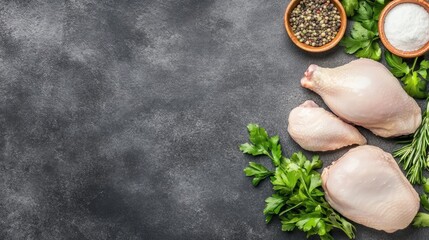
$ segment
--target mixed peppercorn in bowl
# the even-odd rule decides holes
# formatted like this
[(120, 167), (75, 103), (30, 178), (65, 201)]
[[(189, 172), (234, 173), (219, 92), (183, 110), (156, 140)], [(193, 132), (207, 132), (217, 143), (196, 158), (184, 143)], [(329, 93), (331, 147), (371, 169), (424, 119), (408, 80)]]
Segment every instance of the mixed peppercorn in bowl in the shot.
[(284, 21), (287, 32), (292, 41), (301, 49), (311, 52), (323, 52), (329, 50), (339, 43), (345, 32), (347, 23), (347, 20), (345, 12), (341, 4), (338, 0), (292, 0), (286, 9)]

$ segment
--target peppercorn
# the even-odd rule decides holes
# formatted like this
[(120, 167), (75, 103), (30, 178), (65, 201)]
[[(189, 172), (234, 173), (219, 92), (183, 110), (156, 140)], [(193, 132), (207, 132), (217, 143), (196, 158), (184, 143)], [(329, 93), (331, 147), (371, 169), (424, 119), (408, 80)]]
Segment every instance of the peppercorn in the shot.
[(328, 43), (333, 40), (338, 33), (341, 23), (341, 18), (337, 9), (330, 0), (301, 0), (292, 12), (289, 21), (295, 36), (297, 37), (298, 41), (314, 47), (319, 47)]

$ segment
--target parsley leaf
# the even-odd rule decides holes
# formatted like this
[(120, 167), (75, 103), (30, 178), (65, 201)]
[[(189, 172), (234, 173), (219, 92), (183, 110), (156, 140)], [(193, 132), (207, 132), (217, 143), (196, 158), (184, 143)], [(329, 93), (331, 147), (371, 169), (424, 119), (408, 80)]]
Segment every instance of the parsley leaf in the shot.
[(425, 70), (429, 69), (429, 60), (423, 60), (422, 62), (421, 60), (420, 67), (422, 69), (427, 69)]
[(271, 182), (273, 186), (273, 189), (283, 194), (287, 194), (288, 193), (293, 189), (294, 189), (297, 183), (300, 176), (300, 172), (296, 171), (290, 169), (287, 175), (281, 168), (277, 168), (275, 172), (275, 176), (271, 178)]
[(386, 61), (390, 68), (390, 70), (395, 77), (401, 77), (401, 81), (403, 82), (405, 91), (411, 96), (417, 98), (425, 98), (427, 95), (426, 90), (427, 86), (427, 82), (425, 80), (427, 77), (427, 73), (429, 65), (429, 61), (425, 60), (421, 61), (419, 70), (414, 70), (417, 62), (418, 58), (415, 58), (414, 61), (413, 66), (410, 68), (406, 62), (401, 58), (387, 51), (386, 50), (385, 55)]
[(267, 168), (260, 164), (253, 162), (249, 162), (249, 166), (244, 169), (244, 173), (249, 177), (254, 177), (252, 181), (253, 186), (257, 186), (261, 180), (262, 180), (274, 174), (270, 171)]
[(374, 30), (378, 30), (377, 26), (376, 26), (379, 19), (380, 14), (387, 2), (383, 0), (374, 0), (376, 1), (368, 0), (363, 0), (359, 2), (359, 7), (357, 13), (352, 19), (355, 21), (360, 21), (371, 20), (374, 22), (375, 28)]
[(376, 0), (373, 4), (373, 20), (377, 21), (378, 22), (380, 15), (381, 12), (385, 6), (387, 2), (383, 0)]
[(286, 199), (282, 196), (277, 194), (273, 194), (273, 195), (265, 200), (266, 204), (266, 205), (263, 212), (264, 212), (265, 215), (270, 214), (278, 214), (280, 210), (286, 203)]
[(346, 37), (345, 37), (341, 40), (340, 45), (345, 47), (345, 49), (346, 53), (350, 54), (354, 54), (356, 52), (360, 49), (364, 48), (371, 44), (371, 41), (367, 39), (356, 39), (349, 36), (348, 36)]
[(247, 126), (249, 133), (249, 140), (255, 145), (262, 145), (266, 147), (267, 147), (266, 144), (268, 140), (268, 135), (265, 129), (261, 128), (256, 124), (250, 124)]
[(427, 77), (427, 70), (423, 69), (421, 69), (416, 72), (424, 79), (428, 78)]
[(279, 143), (279, 136), (274, 136), (269, 138), (267, 133), (264, 128), (260, 128), (258, 124), (248, 124), (247, 128), (249, 135), (249, 140), (253, 144), (247, 143), (240, 145), (240, 150), (244, 153), (250, 154), (254, 156), (261, 155), (266, 155), (271, 158), (271, 159), (276, 167), (280, 164), (280, 159), (282, 155), (281, 145)]
[(412, 225), (415, 227), (429, 227), (429, 214), (420, 212), (417, 214), (413, 220)]
[(426, 177), (423, 181), (424, 185), (423, 183), (423, 189), (425, 193), (429, 193), (429, 179), (426, 179)]
[(385, 5), (388, 1), (391, 1), (389, 0), (385, 1), (387, 0), (375, 0), (375, 3), (377, 3), (381, 5)]
[(320, 169), (322, 167), (323, 163), (320, 159), (318, 155), (314, 155), (312, 158), (311, 164), (311, 168), (309, 169)]
[(258, 146), (257, 146), (247, 143), (240, 145), (240, 149), (243, 153), (247, 153), (250, 154), (254, 156), (261, 155), (265, 154), (266, 150), (264, 147)]
[(378, 26), (377, 25), (381, 10), (384, 8), (386, 2), (383, 0), (362, 0), (358, 1), (355, 13), (357, 13), (351, 18), (355, 21), (349, 36), (345, 36), (340, 43), (340, 45), (344, 46), (346, 53), (350, 54), (354, 54), (358, 57), (365, 58), (369, 58), (378, 61), (381, 59), (381, 50), (379, 42)]
[(350, 54), (354, 54), (358, 57), (370, 58), (374, 60), (380, 60), (381, 56), (381, 50), (378, 42), (374, 41), (378, 39), (378, 33), (374, 32), (371, 30), (365, 27), (363, 23), (359, 22), (355, 22), (350, 36), (344, 37), (340, 43), (340, 45), (345, 46), (346, 53)]
[(308, 190), (310, 194), (311, 193), (312, 193), (315, 188), (316, 190), (316, 188), (321, 186), (322, 184), (322, 182), (320, 176), (319, 176), (315, 174), (311, 175), (310, 185)]
[(381, 59), (381, 49), (378, 42), (373, 41), (372, 43), (355, 53), (356, 57), (365, 58), (369, 58), (377, 61)]
[(286, 223), (282, 223), (282, 231), (293, 231), (295, 229), (295, 225), (294, 223), (290, 223), (284, 222)]
[(424, 194), (420, 195), (420, 202), (421, 204), (424, 208), (425, 209), (428, 211), (429, 211), (429, 200), (427, 194)]
[(365, 1), (360, 1), (359, 4), (358, 8), (357, 13), (352, 19), (355, 21), (361, 22), (365, 20), (372, 20), (373, 18), (373, 11), (371, 5), (370, 5)]
[(395, 77), (401, 77), (408, 74), (411, 71), (408, 65), (399, 57), (387, 51), (385, 53), (385, 57), (386, 61), (390, 67), (391, 68), (390, 70)]
[(277, 136), (274, 136), (269, 139), (271, 152), (272, 156), (272, 159), (274, 163), (274, 165), (278, 166), (280, 164), (280, 160), (282, 156), (282, 153), (281, 146), (279, 143), (279, 136), (275, 135)]
[(427, 97), (426, 90), (427, 83), (423, 80), (418, 77), (417, 72), (413, 72), (412, 74), (408, 74), (406, 75), (402, 78), (401, 79), (405, 86), (404, 87), (405, 91), (411, 96), (417, 98), (423, 98)]
[(360, 22), (355, 22), (355, 23), (351, 32), (351, 37), (355, 39), (364, 40), (371, 40), (378, 35), (377, 34), (377, 33), (373, 31), (364, 24)]
[(269, 177), (275, 193), (265, 200), (265, 207), (263, 211), (266, 217), (265, 221), (269, 223), (273, 216), (278, 216), (281, 222), (283, 231), (292, 231), (297, 228), (307, 233), (307, 237), (314, 235), (319, 235), (320, 239), (333, 239), (329, 232), (335, 228), (342, 230), (350, 239), (355, 238), (355, 227), (333, 210), (325, 200), (324, 195), (320, 173), (315, 170), (322, 167), (322, 162), (318, 156), (314, 156), (310, 161), (302, 152), (294, 153), (288, 159), (282, 155), (280, 141), (278, 136), (270, 137), (264, 129), (255, 124), (248, 124), (248, 130), (250, 143), (245, 143), (240, 146), (240, 150), (244, 153), (252, 155), (266, 155), (272, 160), (275, 170), (271, 171), (262, 165), (252, 162), (244, 170), (246, 176), (253, 177), (252, 183), (255, 187), (262, 180)]
[[(418, 227), (429, 227), (429, 214), (421, 212), (419, 212), (415, 217), (412, 222), (413, 226)], [(423, 188), (425, 193), (424, 192), (421, 196), (420, 194), (420, 202), (424, 209), (428, 211), (429, 211), (429, 199), (427, 194), (429, 191), (429, 179), (423, 178)]]
[(346, 12), (346, 15), (349, 17), (354, 15), (355, 10), (359, 9), (358, 8), (358, 0), (342, 0), (341, 3), (343, 6)]
[(427, 76), (429, 68), (429, 61), (427, 60), (422, 60), (420, 63), (420, 69), (417, 71), (426, 81), (427, 77)]

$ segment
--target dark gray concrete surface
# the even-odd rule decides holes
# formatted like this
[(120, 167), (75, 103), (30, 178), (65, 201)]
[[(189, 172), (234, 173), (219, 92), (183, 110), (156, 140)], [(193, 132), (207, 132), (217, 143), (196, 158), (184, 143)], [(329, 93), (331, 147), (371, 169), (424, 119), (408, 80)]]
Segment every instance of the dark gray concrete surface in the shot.
[[(252, 158), (242, 155), (237, 146), (247, 140), (246, 125), (251, 122), (258, 123), (272, 134), (280, 134), (285, 152), (289, 154), (300, 149), (286, 133), (288, 112), (308, 98), (324, 105), (317, 95), (300, 87), (299, 80), (308, 65), (312, 63), (332, 67), (354, 60), (339, 47), (328, 53), (311, 55), (297, 49), (287, 37), (283, 25), (283, 14), (288, 1), (239, 0), (235, 1), (177, 0), (133, 1), (59, 0), (43, 1), (16, 1), (0, 2), (0, 239), (305, 239), (301, 232), (281, 233), (279, 221), (266, 226), (263, 215), (264, 199), (272, 193), (267, 181), (255, 189), (241, 171)], [(428, 230), (407, 229), (390, 235), (357, 225), (357, 239), (427, 239)], [(391, 152), (395, 147), (394, 141), (376, 138), (366, 130), (362, 130), (369, 142)], [(327, 165), (347, 150), (321, 154)], [(346, 239), (342, 233), (335, 232), (336, 239)], [(267, 163), (265, 158), (255, 159)]]

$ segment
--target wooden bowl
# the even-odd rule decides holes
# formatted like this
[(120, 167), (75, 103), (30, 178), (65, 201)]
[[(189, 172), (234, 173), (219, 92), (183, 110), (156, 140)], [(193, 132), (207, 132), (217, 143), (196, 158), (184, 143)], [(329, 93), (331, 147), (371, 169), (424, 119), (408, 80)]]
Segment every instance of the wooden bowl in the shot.
[(398, 56), (405, 58), (412, 58), (417, 57), (422, 55), (429, 50), (429, 41), (421, 48), (417, 50), (413, 51), (405, 51), (397, 49), (391, 45), (389, 41), (387, 39), (384, 30), (384, 25), (385, 19), (390, 10), (394, 8), (396, 6), (403, 3), (413, 3), (423, 7), (427, 11), (429, 12), (429, 3), (424, 0), (394, 0), (385, 6), (385, 7), (380, 14), (379, 23), (378, 22), (379, 34), (380, 38), (384, 46), (392, 53)]
[(302, 0), (291, 0), (286, 9), (284, 17), (284, 22), (287, 33), (294, 44), (300, 48), (306, 51), (311, 52), (323, 52), (327, 51), (331, 49), (338, 44), (344, 35), (347, 25), (347, 19), (345, 11), (339, 0), (330, 0), (338, 10), (340, 15), (340, 19), (341, 23), (340, 28), (337, 34), (332, 41), (322, 46), (318, 47), (314, 47), (300, 42), (295, 35), (289, 22), (290, 16), (293, 10), (298, 4)]

